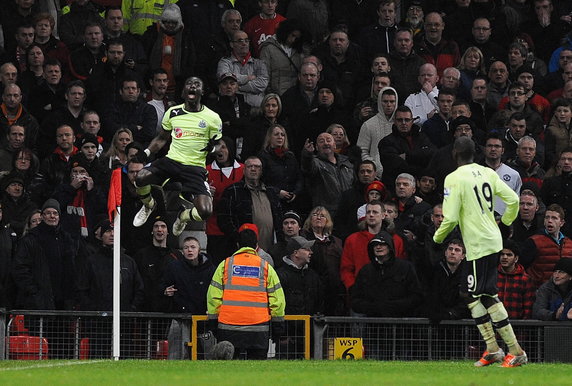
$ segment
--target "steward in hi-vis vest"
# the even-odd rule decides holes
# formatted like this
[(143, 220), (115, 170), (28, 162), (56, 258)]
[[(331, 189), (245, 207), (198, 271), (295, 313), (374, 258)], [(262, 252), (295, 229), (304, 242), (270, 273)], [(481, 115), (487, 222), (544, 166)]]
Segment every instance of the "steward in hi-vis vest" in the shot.
[(255, 253), (256, 236), (252, 230), (244, 230), (240, 235), (249, 234), (254, 241), (250, 243), (240, 243), (242, 247), (230, 257), (220, 263), (213, 276), (207, 295), (207, 302), (209, 322), (208, 328), (215, 332), (219, 341), (228, 340), (235, 346), (235, 358), (239, 355), (241, 350), (246, 350), (249, 359), (265, 359), (268, 349), (268, 340), (270, 336), (270, 321), (272, 321), (272, 336), (278, 338), (284, 330), (285, 296), (278, 277), (273, 267)]

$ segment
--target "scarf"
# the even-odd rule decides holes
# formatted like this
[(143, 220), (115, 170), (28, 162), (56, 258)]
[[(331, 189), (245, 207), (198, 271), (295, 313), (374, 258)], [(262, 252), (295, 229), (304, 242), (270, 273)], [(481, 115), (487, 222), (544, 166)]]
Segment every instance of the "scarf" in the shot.
[[(165, 34), (160, 28), (159, 24), (157, 24), (158, 36), (154, 43), (150, 54), (149, 61), (152, 68), (156, 68), (161, 67), (163, 48), (163, 41)], [(173, 35), (175, 40), (175, 47), (173, 47), (173, 76), (177, 76), (181, 75), (182, 37), (183, 27)]]
[(241, 66), (245, 66), (251, 57), (251, 53), (249, 51), (246, 56), (245, 56), (243, 60), (240, 59), (233, 54), (237, 60), (241, 65)]
[(82, 187), (76, 190), (76, 194), (73, 200), (71, 207), (69, 205), (67, 209), (68, 214), (76, 213), (80, 219), (80, 229), (82, 237), (87, 237), (88, 235), (87, 220), (85, 207), (86, 187)]
[(22, 115), (23, 109), (22, 105), (21, 103), (18, 107), (17, 113), (15, 115), (14, 119), (10, 119), (8, 116), (8, 111), (6, 106), (3, 102), (0, 106), (1, 109), (3, 114), (6, 118), (9, 126), (10, 126), (17, 122), (21, 115)]
[(286, 152), (286, 150), (282, 147), (277, 147), (272, 149), (274, 153), (277, 157), (282, 158)]

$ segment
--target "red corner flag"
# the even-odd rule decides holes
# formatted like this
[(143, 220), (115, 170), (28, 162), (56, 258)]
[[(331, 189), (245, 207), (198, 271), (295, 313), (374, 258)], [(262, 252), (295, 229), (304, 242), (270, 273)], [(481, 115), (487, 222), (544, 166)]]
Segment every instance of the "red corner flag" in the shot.
[(121, 169), (120, 167), (113, 170), (111, 177), (108, 198), (108, 209), (109, 219), (112, 223), (114, 219), (114, 212), (116, 211), (117, 207), (121, 206), (121, 193), (122, 189), (121, 178)]

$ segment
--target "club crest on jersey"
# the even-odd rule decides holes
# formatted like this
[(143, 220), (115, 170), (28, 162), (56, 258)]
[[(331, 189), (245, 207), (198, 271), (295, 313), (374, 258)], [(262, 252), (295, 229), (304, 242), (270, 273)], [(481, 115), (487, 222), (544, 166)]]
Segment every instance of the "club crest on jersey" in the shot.
[(175, 138), (181, 138), (183, 135), (183, 130), (181, 128), (177, 127), (176, 128), (175, 126), (174, 131)]
[(450, 189), (448, 188), (444, 188), (444, 197), (448, 197), (450, 194)]
[(207, 126), (207, 125), (205, 121), (201, 119), (199, 123), (198, 124), (199, 128), (206, 128)]
[(504, 174), (503, 176), (503, 180), (508, 182), (509, 181), (511, 180), (511, 176), (508, 174)]

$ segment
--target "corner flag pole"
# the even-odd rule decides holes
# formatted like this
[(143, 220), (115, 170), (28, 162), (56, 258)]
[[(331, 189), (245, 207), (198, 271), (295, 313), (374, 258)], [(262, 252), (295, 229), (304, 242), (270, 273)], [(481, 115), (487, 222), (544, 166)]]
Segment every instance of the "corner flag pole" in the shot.
[(113, 249), (113, 338), (113, 358), (117, 361), (120, 357), (120, 269), (120, 263), (121, 249), (120, 245), (121, 233), (120, 221), (121, 205), (121, 168), (117, 168), (112, 172), (108, 200), (108, 211), (110, 219), (113, 223), (114, 234)]

